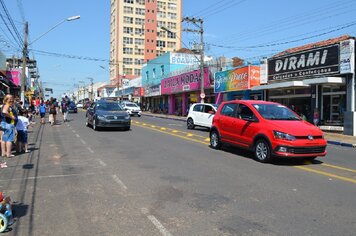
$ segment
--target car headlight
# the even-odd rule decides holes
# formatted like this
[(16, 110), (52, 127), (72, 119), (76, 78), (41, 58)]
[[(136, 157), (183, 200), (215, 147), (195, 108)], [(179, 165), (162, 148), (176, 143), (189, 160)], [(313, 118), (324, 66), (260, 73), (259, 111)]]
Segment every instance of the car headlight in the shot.
[(295, 136), (285, 133), (277, 131), (273, 131), (274, 136), (276, 139), (285, 140), (292, 141), (296, 140)]
[(130, 120), (130, 116), (128, 115), (123, 118), (128, 120), (129, 118)]
[(105, 116), (99, 115), (97, 115), (97, 118), (100, 119), (105, 119)]

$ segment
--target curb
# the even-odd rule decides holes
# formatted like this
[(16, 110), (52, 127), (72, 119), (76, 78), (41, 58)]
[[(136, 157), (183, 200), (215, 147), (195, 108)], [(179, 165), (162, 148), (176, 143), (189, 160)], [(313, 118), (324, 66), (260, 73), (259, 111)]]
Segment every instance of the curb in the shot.
[[(338, 141), (328, 140), (327, 141), (328, 145), (329, 144), (341, 146), (345, 147), (356, 148), (356, 144), (346, 143)], [(164, 119), (169, 119), (174, 120), (181, 121), (185, 122), (185, 119), (176, 118), (172, 117), (159, 116), (151, 114), (146, 114), (142, 113), (142, 115), (152, 117)]]

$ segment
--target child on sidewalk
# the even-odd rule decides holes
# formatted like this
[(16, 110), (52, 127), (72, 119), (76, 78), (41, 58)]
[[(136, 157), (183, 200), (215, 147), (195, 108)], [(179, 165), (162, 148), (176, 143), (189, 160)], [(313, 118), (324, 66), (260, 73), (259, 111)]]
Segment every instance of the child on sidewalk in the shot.
[(28, 145), (27, 141), (28, 137), (28, 132), (27, 132), (29, 124), (29, 121), (27, 117), (27, 111), (21, 110), (19, 111), (18, 122), (16, 128), (18, 133), (17, 137), (18, 141), (18, 152), (23, 152), (28, 153)]

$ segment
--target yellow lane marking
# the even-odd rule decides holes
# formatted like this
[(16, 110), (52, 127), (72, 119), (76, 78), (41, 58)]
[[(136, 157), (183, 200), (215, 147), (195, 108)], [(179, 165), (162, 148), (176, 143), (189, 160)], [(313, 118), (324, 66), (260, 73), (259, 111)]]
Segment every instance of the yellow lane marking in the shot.
[[(185, 136), (179, 135), (174, 133), (178, 133), (179, 131), (167, 128), (161, 127), (152, 126), (150, 127), (146, 125), (148, 124), (142, 123), (144, 124), (136, 125), (143, 128), (150, 129), (155, 131), (184, 139), (190, 141), (203, 144), (205, 145), (209, 145), (210, 143), (210, 138), (208, 138), (201, 136), (185, 132), (179, 132), (187, 135)], [(348, 182), (355, 183), (356, 185), (356, 179), (355, 179), (344, 177), (327, 172), (321, 171), (306, 167), (300, 166), (294, 166), (294, 168), (297, 168), (306, 171), (311, 172), (330, 177)], [(356, 173), (356, 170), (346, 168), (327, 164), (323, 163), (324, 164), (320, 164), (320, 165), (328, 167), (347, 171)], [(194, 137), (200, 137), (205, 138), (204, 141), (197, 140), (189, 137)], [(312, 164), (312, 163), (308, 161), (309, 162), (305, 162), (305, 164)]]
[(152, 128), (156, 128), (156, 126), (155, 125), (151, 125)]
[(320, 165), (324, 166), (337, 169), (343, 170), (351, 172), (356, 173), (356, 170), (342, 167), (328, 164), (323, 163)]
[(160, 128), (160, 130), (145, 126), (139, 125), (137, 125), (137, 126), (150, 129), (156, 131), (170, 135), (181, 138), (187, 140), (199, 143), (206, 145), (210, 144), (209, 143), (202, 141), (191, 138), (184, 136), (179, 135), (171, 133), (172, 132), (163, 131), (167, 129), (163, 128)]
[(305, 167), (299, 166), (295, 166), (295, 168), (301, 169), (306, 171), (316, 173), (322, 175), (323, 175), (334, 178), (349, 182), (356, 184), (356, 180), (354, 179), (348, 178), (326, 172), (313, 169)]

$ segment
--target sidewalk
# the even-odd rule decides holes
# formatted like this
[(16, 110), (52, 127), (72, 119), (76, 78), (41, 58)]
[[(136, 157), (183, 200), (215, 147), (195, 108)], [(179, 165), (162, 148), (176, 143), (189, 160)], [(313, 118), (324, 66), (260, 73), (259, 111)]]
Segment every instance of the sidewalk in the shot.
[[(356, 148), (356, 136), (352, 136), (340, 134), (339, 133), (327, 132), (324, 131), (325, 138), (326, 138), (329, 144), (339, 145), (347, 147), (351, 147)], [(149, 112), (142, 112), (142, 115), (147, 116), (156, 117), (181, 121), (185, 122), (187, 117), (179, 116), (153, 113)]]

